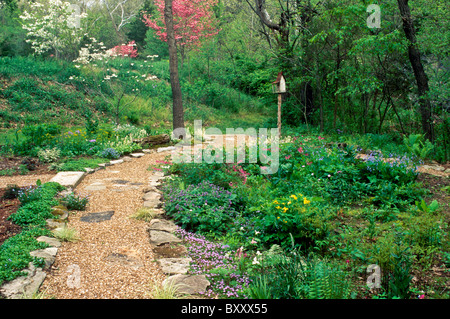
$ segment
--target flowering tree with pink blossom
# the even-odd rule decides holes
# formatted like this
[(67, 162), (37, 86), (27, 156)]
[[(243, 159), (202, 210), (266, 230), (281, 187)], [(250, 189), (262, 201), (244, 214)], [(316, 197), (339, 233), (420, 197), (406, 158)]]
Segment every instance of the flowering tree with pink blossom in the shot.
[[(218, 34), (219, 30), (216, 26), (216, 22), (214, 16), (213, 7), (217, 5), (218, 0), (173, 0), (173, 15), (175, 39), (183, 61), (186, 55), (186, 50), (191, 47), (198, 47), (202, 44), (202, 39), (206, 39)], [(162, 41), (167, 42), (167, 35), (164, 17), (164, 10), (165, 4), (164, 0), (155, 0), (155, 4), (160, 16), (154, 17), (148, 15), (144, 15), (144, 21), (147, 26), (156, 31), (156, 33)]]
[(138, 53), (135, 42), (134, 40), (127, 44), (123, 44), (112, 48), (111, 53), (112, 55), (126, 57), (136, 58), (138, 55)]

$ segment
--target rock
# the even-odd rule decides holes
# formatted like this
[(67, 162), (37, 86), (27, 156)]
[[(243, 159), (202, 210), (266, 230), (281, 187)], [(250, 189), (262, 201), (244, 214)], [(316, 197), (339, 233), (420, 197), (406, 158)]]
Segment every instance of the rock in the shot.
[(121, 159), (125, 162), (129, 162), (132, 161), (132, 158), (128, 156), (126, 156)]
[(106, 211), (104, 212), (90, 213), (86, 215), (81, 217), (80, 220), (86, 222), (93, 223), (97, 223), (105, 221), (110, 220), (114, 214), (114, 211)]
[(122, 159), (117, 159), (119, 160), (111, 160), (110, 163), (112, 165), (120, 164), (124, 162)]
[(120, 184), (127, 184), (130, 182), (126, 180), (112, 180), (113, 183)]
[(109, 166), (111, 165), (109, 163), (101, 163), (97, 165), (101, 168), (107, 168), (105, 167)]
[(154, 153), (153, 152), (153, 150), (149, 149), (143, 149), (142, 152), (148, 154)]
[(60, 227), (64, 227), (65, 226), (65, 222), (60, 220), (54, 219), (47, 219), (46, 221), (47, 227), (51, 229), (55, 229)]
[(70, 172), (60, 172), (55, 175), (50, 181), (51, 182), (56, 182), (63, 186), (68, 187), (74, 188), (81, 182), (85, 175), (85, 172), (73, 172), (68, 171)]
[(139, 158), (145, 155), (145, 153), (134, 153), (130, 154), (130, 155), (135, 158)]
[(163, 205), (162, 204), (159, 200), (151, 200), (147, 201), (144, 201), (143, 206), (149, 208), (159, 208)]
[(41, 236), (35, 239), (39, 242), (44, 242), (51, 246), (52, 247), (59, 247), (61, 246), (61, 242), (55, 238), (50, 237), (46, 236)]
[(450, 175), (450, 168), (449, 168), (445, 170), (444, 173), (449, 173)]
[(158, 154), (159, 153), (168, 151), (172, 151), (176, 149), (176, 147), (172, 146), (168, 147), (162, 147), (157, 149)]
[(85, 187), (84, 189), (88, 191), (97, 191), (106, 189), (106, 186), (102, 184), (97, 185), (93, 185), (97, 183), (95, 183), (91, 185)]
[(31, 256), (44, 259), (45, 263), (44, 269), (49, 269), (52, 264), (54, 263), (56, 254), (57, 254), (58, 248), (54, 247), (49, 247), (51, 248), (42, 249), (29, 252)]
[(147, 147), (155, 145), (165, 144), (170, 142), (170, 136), (167, 134), (160, 134), (162, 135), (157, 135), (149, 136), (139, 139), (132, 141), (139, 144), (143, 147)]
[(160, 194), (156, 192), (146, 192), (142, 198), (145, 201), (159, 201), (161, 198), (161, 194)]
[(169, 277), (163, 281), (163, 285), (170, 284), (174, 284), (177, 288), (177, 293), (188, 294), (196, 294), (205, 292), (208, 287), (209, 287), (210, 283), (204, 275), (196, 275), (190, 276), (188, 275), (178, 274)]
[(163, 272), (166, 274), (172, 275), (179, 274), (185, 274), (189, 270), (189, 266), (192, 259), (190, 258), (162, 258), (157, 260), (157, 261), (161, 267)]
[(87, 174), (91, 174), (95, 172), (95, 169), (89, 168), (84, 168), (84, 169)]
[(165, 231), (156, 230), (148, 229), (149, 236), (150, 240), (150, 243), (156, 246), (157, 246), (168, 243), (180, 243), (181, 239), (172, 234)]
[(19, 277), (13, 280), (8, 282), (0, 287), (0, 295), (8, 299), (15, 299), (30, 298), (38, 291), (44, 280), (47, 274), (40, 268), (36, 268), (31, 261), (28, 268), (24, 270), (27, 275)]
[(149, 230), (154, 230), (165, 231), (171, 233), (175, 231), (178, 227), (178, 226), (173, 223), (173, 221), (161, 219), (152, 219), (150, 222)]
[(157, 246), (153, 248), (153, 252), (159, 257), (157, 258), (178, 258), (183, 257), (187, 255), (187, 249), (184, 245), (180, 244), (175, 244), (171, 243), (169, 244), (163, 244), (159, 246)]
[(143, 264), (137, 257), (131, 256), (121, 253), (111, 253), (105, 258), (108, 262), (125, 266), (129, 267), (135, 270), (136, 270), (143, 266)]

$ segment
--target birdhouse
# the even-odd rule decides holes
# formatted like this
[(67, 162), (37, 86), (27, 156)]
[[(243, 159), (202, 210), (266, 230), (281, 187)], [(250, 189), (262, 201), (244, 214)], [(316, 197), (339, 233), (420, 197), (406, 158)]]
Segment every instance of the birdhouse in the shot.
[(283, 72), (280, 72), (277, 77), (276, 82), (275, 80), (272, 84), (273, 93), (278, 94), (285, 93), (286, 91), (286, 81), (282, 73)]

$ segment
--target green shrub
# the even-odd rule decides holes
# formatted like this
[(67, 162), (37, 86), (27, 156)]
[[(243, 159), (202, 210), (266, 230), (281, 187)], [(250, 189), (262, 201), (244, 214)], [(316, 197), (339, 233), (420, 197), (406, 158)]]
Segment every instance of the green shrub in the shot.
[(182, 186), (172, 184), (164, 187), (165, 206), (166, 214), (174, 219), (177, 224), (186, 229), (206, 233), (211, 232), (215, 234), (222, 234), (230, 229), (238, 213), (237, 209), (240, 204), (235, 194), (209, 182), (205, 181), (197, 185), (189, 185), (186, 189)]
[(289, 247), (293, 244), (296, 246), (300, 246), (305, 249), (313, 247), (316, 241), (324, 239), (328, 235), (329, 225), (322, 211), (317, 204), (322, 200), (319, 198), (309, 198), (301, 194), (292, 194), (292, 195), (276, 199), (273, 202), (264, 204), (260, 207), (261, 213), (261, 217), (258, 221), (262, 226), (263, 231), (260, 236), (262, 242), (269, 245), (274, 244), (278, 244), (285, 248)]
[(81, 211), (85, 210), (87, 205), (89, 201), (88, 196), (84, 196), (78, 195), (78, 196), (72, 193), (69, 194), (64, 196), (60, 199), (61, 203), (65, 205), (69, 210), (77, 210)]

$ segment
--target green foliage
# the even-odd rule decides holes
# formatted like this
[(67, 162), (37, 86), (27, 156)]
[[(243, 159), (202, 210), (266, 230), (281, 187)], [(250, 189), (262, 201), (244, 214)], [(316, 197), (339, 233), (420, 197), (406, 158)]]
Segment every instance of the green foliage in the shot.
[(412, 134), (407, 137), (405, 135), (403, 142), (406, 147), (410, 153), (422, 159), (425, 159), (434, 148), (434, 145), (428, 140), (424, 140), (424, 135), (420, 134)]
[(211, 183), (205, 181), (197, 185), (189, 185), (184, 189), (180, 188), (176, 185), (167, 186), (164, 188), (165, 204), (165, 210), (167, 215), (171, 217), (182, 227), (186, 229), (206, 233), (211, 232), (215, 234), (222, 234), (230, 229), (238, 213), (239, 200), (235, 194)]
[(89, 200), (88, 196), (75, 195), (74, 193), (70, 193), (70, 194), (64, 196), (60, 198), (60, 202), (70, 210), (76, 210), (81, 211), (85, 210)]
[(24, 275), (22, 269), (27, 268), (29, 263), (29, 262), (39, 262), (35, 257), (30, 256), (29, 252), (38, 249), (46, 248), (48, 245), (42, 242), (37, 242), (34, 238), (44, 235), (49, 235), (49, 231), (38, 227), (31, 227), (14, 236), (7, 239), (0, 247), (0, 285), (5, 281), (12, 280), (19, 276)]

